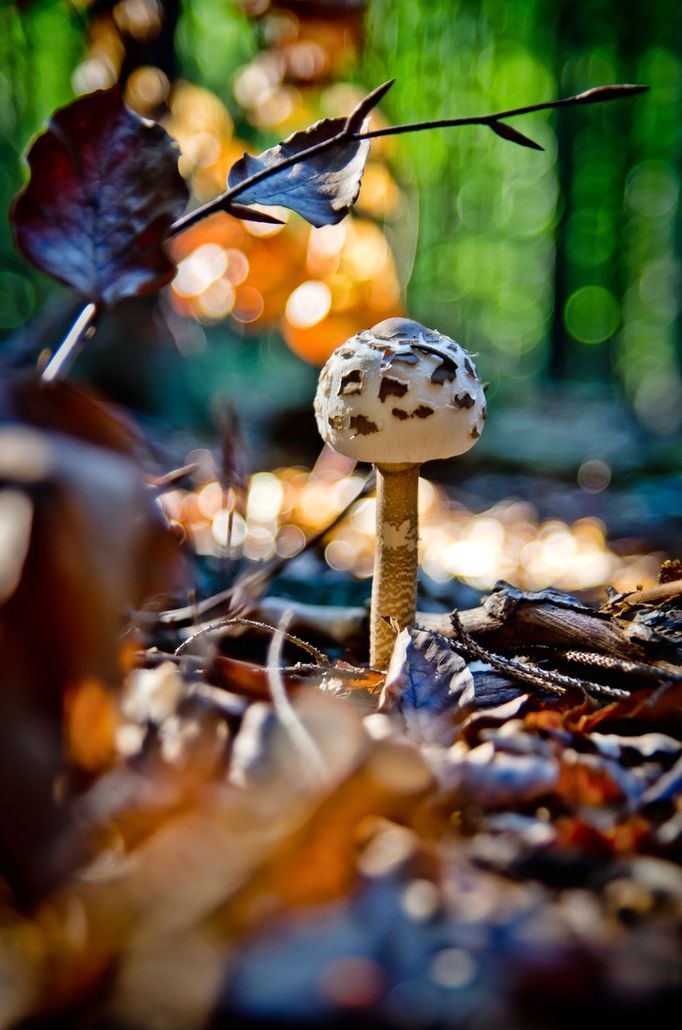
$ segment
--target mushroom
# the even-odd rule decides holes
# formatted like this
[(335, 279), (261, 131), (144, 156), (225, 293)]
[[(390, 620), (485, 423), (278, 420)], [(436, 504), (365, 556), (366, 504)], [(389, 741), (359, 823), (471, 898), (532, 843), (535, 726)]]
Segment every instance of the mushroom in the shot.
[(357, 460), (375, 463), (377, 478), (377, 533), (370, 624), (370, 665), (385, 670), (390, 659), (397, 629), (414, 622), (418, 563), (417, 499), (419, 468), (423, 461), (454, 456), (468, 451), (479, 438), (486, 415), (484, 389), (468, 352), (453, 340), (408, 318), (390, 318), (354, 336), (335, 350), (321, 371), (315, 401), (316, 424), (323, 439), (335, 450)]

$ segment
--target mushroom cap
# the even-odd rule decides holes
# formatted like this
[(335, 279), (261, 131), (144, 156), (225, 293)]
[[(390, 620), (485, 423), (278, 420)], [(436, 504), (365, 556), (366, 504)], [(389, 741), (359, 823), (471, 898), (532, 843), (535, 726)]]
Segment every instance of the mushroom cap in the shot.
[(318, 429), (323, 439), (340, 453), (361, 461), (383, 464), (416, 463), (458, 455), (470, 449), (481, 434), (487, 411), (483, 387), (469, 353), (452, 339), (409, 319), (391, 318), (355, 335), (334, 351), (321, 371), (314, 405)]

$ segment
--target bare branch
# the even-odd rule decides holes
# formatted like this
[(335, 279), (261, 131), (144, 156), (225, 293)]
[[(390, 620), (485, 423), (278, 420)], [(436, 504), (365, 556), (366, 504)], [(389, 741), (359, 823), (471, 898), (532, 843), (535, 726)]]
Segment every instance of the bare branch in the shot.
[(436, 120), (407, 124), (374, 130), (357, 135), (355, 139), (370, 139), (436, 128), (455, 127), (470, 125), (486, 125), (517, 116), (565, 107), (604, 102), (627, 98), (646, 91), (651, 87), (647, 85), (635, 84), (620, 84), (599, 86), (577, 95), (552, 101), (507, 110), (488, 115)]
[(100, 310), (94, 303), (89, 303), (81, 311), (69, 332), (49, 361), (41, 373), (41, 380), (47, 383), (63, 378), (73, 365), (85, 343), (95, 332)]
[[(360, 112), (362, 120), (392, 84), (391, 80), (369, 94), (350, 115), (343, 130), (339, 133), (252, 175), (199, 208), (177, 220), (171, 227), (169, 235), (174, 236), (184, 231), (203, 219), (219, 211), (227, 210), (231, 201), (257, 184), (297, 163), (306, 161), (327, 150), (352, 140), (359, 141), (439, 128), (473, 125), (487, 125), (503, 137), (505, 129), (509, 134), (504, 138), (511, 139), (515, 131), (506, 126), (500, 131), (500, 121), (511, 117), (564, 107), (604, 102), (630, 97), (649, 89), (648, 85), (628, 84), (599, 86), (574, 96), (486, 115), (412, 123), (366, 131), (354, 131)], [(525, 145), (540, 149), (539, 145), (529, 141)], [(517, 137), (514, 142), (521, 143)]]
[(450, 618), (456, 638), (451, 644), (457, 649), (484, 662), (518, 680), (536, 688), (545, 689), (560, 695), (571, 689), (581, 690), (589, 694), (614, 699), (626, 698), (630, 696), (628, 691), (568, 676), (564, 674), (543, 669), (532, 663), (505, 657), (488, 651), (474, 640), (463, 627), (457, 611), (452, 611)]
[[(541, 146), (501, 121), (505, 119), (546, 110), (604, 102), (631, 97), (649, 89), (648, 85), (632, 84), (614, 84), (599, 86), (570, 97), (485, 115), (412, 123), (367, 131), (356, 131), (373, 108), (391, 87), (394, 80), (389, 80), (366, 96), (349, 116), (342, 130), (337, 134), (262, 169), (227, 190), (200, 207), (182, 216), (171, 225), (168, 236), (172, 238), (192, 227), (203, 219), (221, 211), (232, 213), (239, 217), (276, 224), (279, 220), (271, 216), (234, 203), (235, 199), (261, 182), (299, 163), (307, 161), (324, 152), (348, 143), (439, 128), (473, 125), (486, 125), (503, 138), (524, 146), (540, 150)], [(95, 327), (94, 310), (86, 317), (86, 311), (95, 306), (89, 305), (81, 314), (72, 331), (51, 360), (43, 374), (45, 380), (60, 377), (70, 368), (88, 334)], [(76, 347), (72, 335), (83, 319), (87, 330)], [(69, 341), (69, 352), (62, 359), (62, 353)]]

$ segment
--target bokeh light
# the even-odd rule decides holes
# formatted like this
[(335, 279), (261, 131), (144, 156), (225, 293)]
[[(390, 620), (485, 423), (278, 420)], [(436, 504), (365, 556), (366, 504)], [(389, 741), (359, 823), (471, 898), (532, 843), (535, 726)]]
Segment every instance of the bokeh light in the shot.
[(620, 316), (618, 304), (612, 293), (600, 286), (585, 286), (575, 291), (567, 301), (565, 309), (565, 323), (568, 330), (575, 339), (583, 343), (592, 344), (601, 343), (610, 338), (617, 329)]
[[(424, 478), (419, 481), (420, 566), (433, 582), (445, 584), (454, 577), (479, 590), (490, 590), (500, 578), (535, 591), (551, 586), (570, 591), (597, 591), (610, 584), (620, 591), (655, 584), (661, 555), (616, 552), (608, 544), (605, 525), (595, 517), (583, 517), (570, 524), (558, 518), (540, 520), (532, 504), (508, 499), (477, 513), (452, 500), (443, 488)], [(204, 483), (195, 491), (175, 490), (163, 495), (160, 501), (168, 517), (182, 525), (197, 552), (219, 557), (227, 549), (234, 558), (243, 555), (253, 561), (264, 561), (276, 554), (289, 558), (300, 552), (310, 536), (323, 530), (348, 504), (363, 484), (359, 474), (323, 464), (315, 471), (292, 467), (254, 474), (244, 492), (223, 489), (215, 479)], [(375, 500), (368, 496), (354, 502), (340, 524), (324, 539), (323, 552), (328, 567), (363, 579), (372, 575), (375, 539)], [(584, 462), (578, 474), (579, 485), (588, 493), (597, 493), (607, 488), (611, 469), (598, 458)]]

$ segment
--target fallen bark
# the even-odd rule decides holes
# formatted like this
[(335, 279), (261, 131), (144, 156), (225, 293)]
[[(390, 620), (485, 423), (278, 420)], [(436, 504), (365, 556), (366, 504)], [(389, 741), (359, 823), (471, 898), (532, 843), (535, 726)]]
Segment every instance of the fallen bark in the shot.
[[(523, 594), (505, 584), (493, 591), (479, 607), (459, 612), (460, 623), (468, 635), (487, 647), (518, 653), (531, 646), (542, 646), (567, 651), (591, 652), (636, 663), (655, 664), (657, 669), (679, 673), (679, 669), (666, 662), (666, 649), (647, 627), (588, 607), (554, 591), (547, 591), (536, 594)], [(252, 615), (275, 626), (285, 611), (293, 612), (292, 627), (300, 633), (312, 632), (342, 646), (367, 633), (367, 610), (360, 607), (328, 607), (303, 604), (286, 599), (268, 597), (259, 602)], [(418, 612), (416, 622), (418, 626), (452, 639), (455, 635), (449, 613)]]

